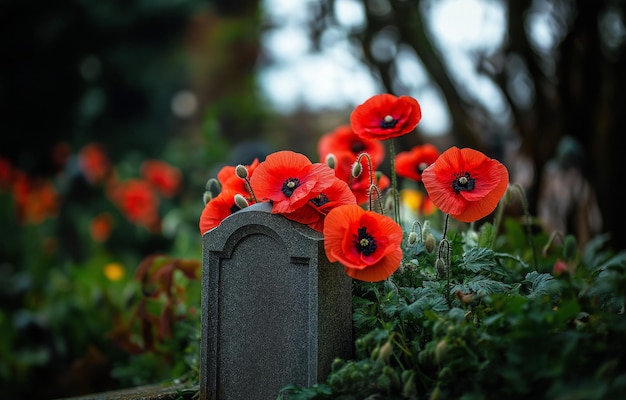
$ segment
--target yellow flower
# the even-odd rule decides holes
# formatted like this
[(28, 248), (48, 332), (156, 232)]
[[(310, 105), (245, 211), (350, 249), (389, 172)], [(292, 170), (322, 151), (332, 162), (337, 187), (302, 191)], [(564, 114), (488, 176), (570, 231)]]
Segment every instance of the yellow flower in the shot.
[(121, 279), (124, 275), (125, 271), (124, 272), (124, 267), (119, 263), (112, 262), (105, 265), (104, 270), (104, 275), (111, 281), (117, 281)]

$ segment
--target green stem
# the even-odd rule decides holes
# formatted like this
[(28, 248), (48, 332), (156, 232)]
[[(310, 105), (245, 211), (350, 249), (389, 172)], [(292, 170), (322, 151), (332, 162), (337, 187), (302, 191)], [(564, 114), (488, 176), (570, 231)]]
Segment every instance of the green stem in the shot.
[(389, 139), (390, 162), (391, 170), (392, 185), (394, 205), (394, 219), (397, 224), (400, 224), (399, 209), (399, 195), (397, 185), (397, 180), (395, 168), (395, 150), (394, 143), (393, 139)]
[(520, 185), (516, 183), (514, 185), (519, 193), (522, 204), (523, 212), (525, 216), (526, 221), (525, 222), (528, 243), (532, 251), (533, 263), (535, 270), (537, 270), (538, 266), (537, 254), (532, 237), (532, 233), (531, 218), (529, 210), (528, 201), (526, 197), (523, 189)]

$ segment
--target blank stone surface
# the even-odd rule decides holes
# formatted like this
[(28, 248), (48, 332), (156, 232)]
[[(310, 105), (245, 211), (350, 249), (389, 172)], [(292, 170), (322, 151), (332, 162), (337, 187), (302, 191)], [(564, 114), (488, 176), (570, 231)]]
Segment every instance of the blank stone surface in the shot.
[(269, 203), (259, 203), (229, 216), (216, 228), (206, 233), (203, 238), (201, 373), (200, 388), (201, 399), (275, 399), (282, 388), (289, 384), (308, 386), (325, 380), (334, 357), (350, 358), (352, 354), (352, 332), (351, 281), (340, 265), (328, 263), (324, 251), (322, 234), (271, 212)]

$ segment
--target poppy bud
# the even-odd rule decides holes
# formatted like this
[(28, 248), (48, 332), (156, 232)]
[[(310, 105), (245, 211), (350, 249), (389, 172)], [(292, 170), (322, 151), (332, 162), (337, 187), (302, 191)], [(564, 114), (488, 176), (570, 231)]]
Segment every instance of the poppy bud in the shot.
[(241, 209), (245, 208), (249, 206), (249, 204), (247, 200), (240, 194), (238, 193), (234, 195), (234, 201), (235, 205)]
[(448, 348), (448, 344), (446, 340), (442, 338), (437, 344), (435, 350), (435, 359), (437, 363), (438, 364), (442, 364), (443, 361), (447, 353)]
[(447, 271), (447, 267), (443, 259), (441, 258), (437, 258), (435, 265), (438, 275), (441, 276), (445, 275)]
[(325, 161), (326, 165), (328, 165), (331, 169), (335, 169), (337, 160), (335, 155), (331, 153), (330, 153), (326, 156)]
[(213, 197), (210, 191), (205, 191), (203, 194), (203, 201), (204, 205), (205, 205), (213, 199)]
[(219, 192), (221, 189), (220, 184), (218, 180), (214, 178), (210, 178), (206, 183), (205, 186), (205, 190), (209, 191), (213, 193), (215, 191)]
[(360, 162), (358, 161), (353, 164), (351, 172), (353, 178), (358, 178), (362, 171), (362, 167)]
[(402, 375), (404, 383), (403, 388), (403, 396), (410, 398), (415, 398), (416, 394), (416, 389), (414, 379), (415, 372), (411, 371), (405, 370)]
[(387, 362), (393, 351), (393, 347), (390, 341), (387, 341), (381, 346), (377, 361), (385, 363)]
[(432, 253), (434, 250), (436, 243), (436, 241), (434, 236), (432, 233), (428, 233), (428, 234), (425, 239), (425, 248), (428, 253)]
[(408, 244), (411, 245), (415, 244), (417, 241), (417, 233), (413, 231), (411, 231), (408, 236)]
[(235, 171), (237, 176), (242, 179), (246, 179), (248, 176), (248, 171), (246, 167), (241, 164), (240, 164), (236, 166)]

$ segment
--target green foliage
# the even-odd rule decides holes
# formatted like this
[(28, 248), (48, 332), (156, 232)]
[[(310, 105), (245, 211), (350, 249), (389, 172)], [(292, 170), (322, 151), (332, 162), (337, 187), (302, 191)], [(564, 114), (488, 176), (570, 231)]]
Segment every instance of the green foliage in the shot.
[[(355, 340), (354, 359), (336, 360), (326, 382), (306, 388), (289, 385), (280, 394), (291, 399), (335, 398), (348, 399), (540, 399), (618, 399), (626, 388), (626, 318), (624, 312), (626, 297), (626, 252), (615, 253), (606, 249), (607, 236), (594, 238), (579, 254), (569, 247), (566, 272), (553, 272), (547, 268), (562, 260), (564, 249), (552, 244), (535, 265), (524, 228), (518, 221), (508, 220), (504, 224), (507, 230), (493, 241), (494, 248), (487, 247), (494, 232), (491, 225), (478, 232), (469, 231), (453, 237), (437, 251), (428, 254), (420, 242), (404, 249), (405, 261), (402, 267), (386, 281), (376, 283), (354, 282), (353, 295)], [(539, 233), (532, 237), (534, 245), (541, 249), (549, 240), (545, 234)], [(446, 260), (444, 270), (435, 268), (439, 258)]]

